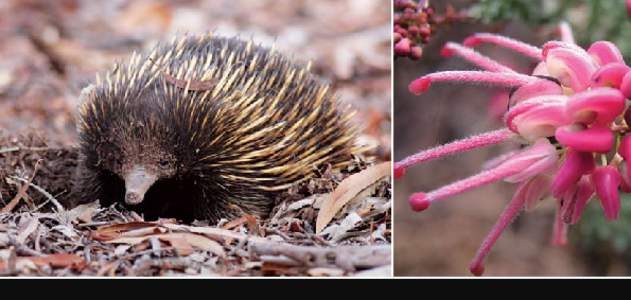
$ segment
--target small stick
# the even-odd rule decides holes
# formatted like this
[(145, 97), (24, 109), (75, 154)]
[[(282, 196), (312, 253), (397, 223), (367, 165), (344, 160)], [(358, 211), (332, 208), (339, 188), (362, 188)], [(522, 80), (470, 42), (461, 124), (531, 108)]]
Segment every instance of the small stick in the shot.
[(23, 147), (16, 146), (12, 147), (0, 148), (0, 154), (11, 152), (22, 151), (20, 150), (37, 151), (43, 151), (51, 149), (48, 147)]
[(285, 243), (271, 242), (262, 243), (256, 242), (250, 245), (251, 251), (260, 256), (285, 256), (308, 267), (338, 267), (348, 271), (354, 271), (358, 269), (372, 268), (390, 264), (390, 245), (362, 246), (313, 247), (307, 246), (299, 246)]
[(42, 194), (47, 197), (47, 202), (42, 203), (42, 205), (41, 205), (36, 208), (37, 210), (44, 206), (48, 201), (52, 202), (54, 204), (58, 211), (62, 212), (66, 209), (61, 205), (57, 199), (56, 199), (49, 193), (43, 188), (31, 182), (30, 180), (28, 181), (22, 178), (16, 176), (12, 176), (9, 178), (16, 180), (18, 180), (24, 182), (28, 185), (29, 185)]
[(22, 198), (26, 195), (26, 192), (37, 172), (39, 167), (39, 162), (40, 164), (41, 160), (38, 160), (35, 164), (32, 176), (27, 180), (25, 180), (26, 184), (22, 185), (19, 189), (18, 192), (14, 198), (4, 207), (0, 209), (0, 213), (2, 213), (11, 212)]

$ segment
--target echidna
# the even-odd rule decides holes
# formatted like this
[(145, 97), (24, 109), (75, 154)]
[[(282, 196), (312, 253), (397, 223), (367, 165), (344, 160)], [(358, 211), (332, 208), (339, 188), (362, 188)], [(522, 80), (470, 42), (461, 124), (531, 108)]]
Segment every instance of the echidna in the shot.
[(79, 116), (80, 153), (79, 184), (81, 201), (100, 200), (102, 204), (121, 202), (145, 214), (146, 218), (173, 217), (185, 220), (204, 219), (215, 221), (223, 217), (234, 217), (241, 213), (263, 216), (269, 212), (278, 193), (312, 177), (317, 168), (327, 165), (338, 169), (352, 162), (352, 155), (363, 151), (355, 143), (356, 131), (349, 122), (352, 114), (349, 107), (340, 105), (328, 86), (310, 72), (309, 65), (295, 64), (278, 52), (247, 41), (204, 34), (197, 36), (183, 36), (158, 45), (148, 54), (133, 54), (128, 61), (116, 65), (106, 75), (82, 92)]

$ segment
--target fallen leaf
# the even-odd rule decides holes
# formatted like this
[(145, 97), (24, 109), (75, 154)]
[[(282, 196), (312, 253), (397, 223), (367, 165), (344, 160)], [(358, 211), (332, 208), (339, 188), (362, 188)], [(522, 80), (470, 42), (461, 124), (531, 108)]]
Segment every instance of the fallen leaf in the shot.
[(0, 233), (0, 248), (8, 246), (10, 241), (9, 236), (8, 234), (4, 233)]
[[(243, 240), (244, 236), (238, 233), (220, 228), (190, 226), (174, 224), (165, 224), (163, 226), (171, 230), (176, 231), (182, 231), (202, 234), (216, 241), (225, 241), (226, 239)], [(247, 236), (247, 240), (258, 241), (265, 241), (266, 239), (261, 237), (255, 236)]]
[(318, 277), (328, 276), (331, 277), (339, 277), (344, 275), (345, 271), (341, 269), (337, 268), (332, 268), (319, 267), (315, 268), (312, 268), (307, 271), (307, 274), (311, 276)]
[(51, 228), (51, 230), (53, 230), (57, 231), (61, 233), (65, 236), (69, 238), (74, 239), (78, 237), (78, 235), (75, 231), (74, 228), (66, 225), (58, 225)]
[(121, 233), (120, 237), (140, 237), (158, 234), (166, 232), (166, 228), (162, 228), (157, 226), (155, 227), (148, 227), (136, 229), (131, 230), (124, 232)]
[(129, 245), (120, 245), (115, 248), (114, 253), (115, 255), (120, 256), (124, 255), (127, 251), (127, 250), (131, 248), (131, 246)]
[(221, 257), (225, 257), (225, 251), (221, 245), (215, 241), (208, 238), (202, 235), (184, 232), (180, 232), (178, 233), (174, 233), (160, 234), (148, 236), (136, 237), (122, 237), (106, 241), (106, 243), (119, 244), (125, 244), (134, 245), (142, 243), (152, 237), (154, 237), (171, 244), (179, 254), (184, 256), (190, 254), (194, 248), (205, 251), (208, 251)]
[(339, 225), (331, 225), (324, 230), (319, 234), (326, 235), (330, 235), (332, 242), (337, 242), (345, 237), (347, 233), (361, 223), (362, 219), (356, 212), (351, 213), (342, 220)]
[(325, 198), (329, 195), (327, 194), (315, 194), (317, 195), (313, 195), (306, 198), (292, 203), (287, 207), (287, 211), (296, 211), (308, 206), (313, 206), (315, 207), (316, 202), (318, 202), (321, 198)]
[(170, 237), (176, 236), (181, 238), (189, 243), (194, 247), (201, 250), (208, 251), (212, 253), (221, 257), (225, 257), (225, 252), (223, 246), (213, 240), (201, 235), (189, 233), (175, 233), (167, 235)]
[(98, 201), (95, 201), (90, 203), (79, 205), (69, 211), (68, 212), (70, 222), (78, 220), (84, 223), (92, 223), (92, 218), (95, 214), (100, 205)]
[(372, 166), (358, 173), (352, 175), (343, 180), (335, 190), (331, 194), (329, 198), (325, 200), (321, 207), (316, 220), (316, 234), (319, 234), (345, 204), (356, 198), (358, 194), (365, 190), (381, 179), (390, 175), (391, 169), (391, 162), (384, 162), (373, 166)]
[(258, 229), (258, 224), (257, 219), (253, 215), (245, 214), (239, 218), (231, 221), (227, 223), (223, 226), (223, 228), (228, 230), (239, 227), (240, 226), (244, 224), (246, 224), (249, 232), (255, 234), (257, 233)]
[(91, 238), (95, 240), (104, 241), (115, 239), (121, 236), (123, 232), (129, 231), (131, 230), (149, 227), (156, 227), (156, 224), (147, 222), (130, 222), (119, 224), (109, 225), (98, 227), (96, 230), (91, 232)]
[(61, 267), (80, 266), (85, 263), (84, 259), (74, 254), (68, 254), (60, 253), (58, 254), (53, 254), (45, 256), (35, 257), (30, 257), (28, 258), (36, 264), (47, 264), (53, 267)]
[(39, 222), (38, 218), (37, 217), (33, 217), (28, 220), (26, 224), (21, 229), (20, 227), (18, 235), (16, 239), (18, 245), (23, 245), (28, 237), (38, 228)]
[(230, 221), (222, 226), (223, 229), (230, 230), (240, 226), (246, 223), (247, 222), (247, 218), (244, 216), (241, 217)]
[[(85, 267), (86, 263), (84, 259), (74, 254), (59, 253), (50, 255), (40, 256), (16, 257), (18, 262), (22, 260), (27, 260), (40, 267), (43, 266), (49, 266), (55, 268), (64, 268), (69, 267), (77, 269), (81, 269)], [(4, 264), (0, 264), (0, 269), (4, 268)]]
[(351, 276), (356, 277), (366, 278), (369, 277), (377, 278), (390, 277), (392, 273), (392, 266), (390, 265), (384, 265), (386, 266), (382, 266), (374, 268), (361, 271), (356, 273)]

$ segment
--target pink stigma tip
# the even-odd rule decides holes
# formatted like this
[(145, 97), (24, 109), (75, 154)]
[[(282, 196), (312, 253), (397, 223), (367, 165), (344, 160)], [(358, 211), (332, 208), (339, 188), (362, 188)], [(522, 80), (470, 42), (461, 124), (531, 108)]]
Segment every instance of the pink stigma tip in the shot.
[(467, 38), (463, 41), (463, 45), (469, 47), (474, 47), (480, 44), (480, 40), (475, 36), (472, 36)]
[(441, 56), (446, 57), (450, 57), (455, 53), (452, 50), (446, 47), (443, 47), (440, 52)]
[(432, 79), (424, 77), (421, 77), (411, 82), (409, 86), (408, 87), (410, 92), (411, 92), (416, 95), (419, 95), (428, 90), (431, 84)]
[(473, 264), (469, 267), (469, 271), (475, 276), (482, 276), (485, 270), (484, 266), (481, 264)]
[(402, 166), (395, 162), (393, 170), (394, 179), (399, 179), (405, 175), (406, 169), (406, 168)]
[(412, 209), (413, 210), (417, 212), (423, 211), (429, 207), (431, 203), (427, 198), (425, 193), (420, 192), (418, 193), (412, 194), (409, 199), (409, 203)]

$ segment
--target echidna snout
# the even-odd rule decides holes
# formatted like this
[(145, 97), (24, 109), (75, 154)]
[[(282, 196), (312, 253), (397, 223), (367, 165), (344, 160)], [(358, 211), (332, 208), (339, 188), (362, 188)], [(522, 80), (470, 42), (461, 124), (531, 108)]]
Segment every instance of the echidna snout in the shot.
[(149, 189), (156, 181), (158, 179), (156, 174), (155, 174), (143, 166), (136, 165), (129, 171), (124, 175), (125, 187), (126, 190), (125, 195), (125, 203), (129, 205), (136, 205), (142, 202), (145, 194)]

